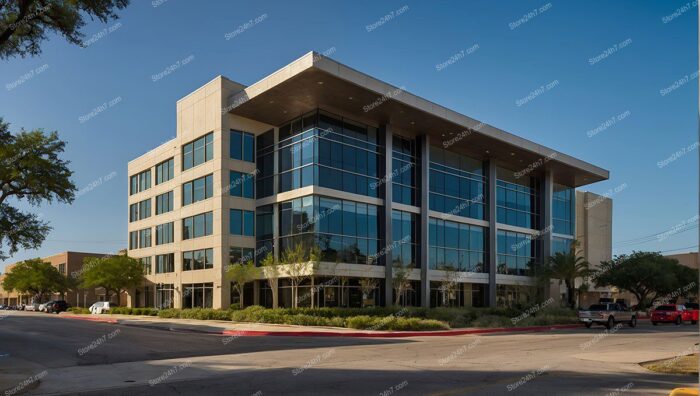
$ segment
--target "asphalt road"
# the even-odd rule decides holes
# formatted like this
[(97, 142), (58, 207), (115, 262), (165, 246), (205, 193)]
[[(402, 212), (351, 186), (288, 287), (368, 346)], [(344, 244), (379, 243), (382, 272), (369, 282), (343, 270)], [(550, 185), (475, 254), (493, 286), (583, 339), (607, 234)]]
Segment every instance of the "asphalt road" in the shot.
[(697, 378), (650, 373), (636, 363), (685, 353), (698, 342), (698, 327), (689, 325), (653, 327), (645, 322), (635, 329), (625, 327), (606, 335), (601, 327), (528, 334), (508, 334), (396, 339), (281, 337), (230, 337), (72, 320), (41, 313), (13, 313), (0, 320), (0, 389), (9, 389), (13, 392), (36, 394), (152, 395), (185, 394), (268, 395), (345, 394), (404, 395), (431, 395), (506, 394), (511, 395), (564, 394), (607, 395), (618, 390), (627, 395), (667, 394), (676, 386), (697, 386)]

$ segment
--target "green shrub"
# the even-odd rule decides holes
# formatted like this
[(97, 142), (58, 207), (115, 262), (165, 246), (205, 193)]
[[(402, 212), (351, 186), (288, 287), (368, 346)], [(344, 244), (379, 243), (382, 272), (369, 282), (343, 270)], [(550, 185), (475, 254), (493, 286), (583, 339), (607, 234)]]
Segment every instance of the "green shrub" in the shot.
[(231, 320), (231, 313), (227, 310), (223, 310), (208, 308), (177, 309), (171, 309), (165, 309), (158, 311), (157, 315), (161, 318), (177, 318), (186, 319), (209, 320), (221, 320), (226, 321)]
[(141, 308), (119, 307), (113, 307), (107, 312), (110, 314), (134, 315), (139, 315), (156, 316), (158, 311), (157, 309), (153, 308)]
[(503, 327), (512, 327), (513, 325), (510, 317), (494, 315), (489, 314), (478, 317), (472, 321), (471, 320), (470, 327), (482, 327), (486, 328)]
[(265, 307), (254, 305), (241, 310), (236, 310), (231, 312), (231, 320), (241, 322), (254, 322), (258, 321), (263, 312), (267, 310)]
[(179, 310), (177, 309), (170, 308), (168, 309), (162, 309), (158, 311), (157, 316), (161, 318), (178, 318), (179, 316)]
[(577, 317), (577, 311), (569, 308), (563, 307), (547, 306), (541, 310), (534, 313), (535, 316), (546, 315), (556, 316), (563, 317)]
[(373, 330), (387, 330), (406, 331), (410, 330), (414, 331), (421, 330), (445, 330), (450, 328), (446, 323), (437, 320), (416, 318), (407, 318), (395, 316), (377, 317), (373, 317), (366, 315), (359, 315), (347, 319), (347, 327), (356, 329)]
[(90, 312), (88, 308), (76, 307), (69, 307), (67, 311), (76, 314), (90, 314)]

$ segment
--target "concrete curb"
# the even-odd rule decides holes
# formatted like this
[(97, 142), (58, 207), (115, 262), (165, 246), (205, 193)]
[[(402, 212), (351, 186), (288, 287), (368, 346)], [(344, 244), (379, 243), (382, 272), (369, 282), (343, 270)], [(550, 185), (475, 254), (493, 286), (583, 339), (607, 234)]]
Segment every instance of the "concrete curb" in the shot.
[(108, 323), (113, 324), (117, 324), (119, 323), (117, 319), (111, 319), (95, 317), (80, 316), (74, 315), (58, 315), (59, 318), (73, 319), (89, 321), (96, 322)]
[(394, 338), (411, 337), (434, 336), (451, 336), (475, 334), (505, 333), (512, 332), (542, 332), (546, 331), (578, 328), (583, 326), (579, 324), (540, 326), (526, 327), (502, 328), (473, 329), (436, 331), (410, 331), (400, 332), (392, 331), (371, 333), (361, 332), (297, 331), (267, 331), (245, 330), (226, 330), (221, 333), (230, 336), (292, 336), (315, 337), (349, 337), (372, 338)]
[[(231, 330), (213, 331), (197, 329), (190, 327), (168, 326), (162, 328), (173, 331), (186, 331), (205, 334), (245, 337), (278, 336), (299, 337), (342, 337), (365, 338), (397, 338), (431, 336), (451, 336), (475, 334), (484, 334), (518, 332), (536, 332), (580, 328), (582, 324), (566, 324), (560, 325), (503, 328), (465, 329), (459, 329), (439, 331), (398, 331), (370, 332), (356, 331), (352, 332), (330, 331), (280, 331), (258, 330)], [(136, 323), (127, 323), (117, 319), (71, 315), (59, 315), (63, 318), (105, 323), (154, 328), (160, 326), (142, 326)]]

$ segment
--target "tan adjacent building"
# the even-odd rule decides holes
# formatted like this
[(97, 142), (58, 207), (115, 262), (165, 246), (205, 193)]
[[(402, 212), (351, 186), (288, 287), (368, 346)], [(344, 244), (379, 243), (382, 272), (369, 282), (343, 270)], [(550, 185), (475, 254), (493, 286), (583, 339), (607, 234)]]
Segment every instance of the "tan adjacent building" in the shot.
[(678, 260), (679, 264), (695, 269), (700, 269), (700, 253), (696, 252), (686, 252), (688, 253), (670, 254), (664, 256), (666, 257)]
[[(79, 277), (83, 267), (84, 259), (91, 257), (100, 257), (109, 256), (109, 254), (99, 253), (88, 253), (67, 251), (50, 256), (42, 258), (42, 260), (49, 263), (56, 268), (63, 276), (71, 276), (75, 278)], [(104, 293), (91, 289), (81, 290), (67, 292), (62, 298), (72, 306), (81, 307), (89, 307), (93, 302), (104, 300)], [(2, 288), (2, 280), (6, 274), (10, 272), (17, 263), (13, 263), (6, 266), (4, 275), (0, 275), (0, 304), (8, 305), (27, 304), (31, 302), (32, 296), (24, 295), (18, 293), (14, 291), (7, 291)], [(56, 293), (50, 296), (49, 299), (60, 299), (61, 295)]]

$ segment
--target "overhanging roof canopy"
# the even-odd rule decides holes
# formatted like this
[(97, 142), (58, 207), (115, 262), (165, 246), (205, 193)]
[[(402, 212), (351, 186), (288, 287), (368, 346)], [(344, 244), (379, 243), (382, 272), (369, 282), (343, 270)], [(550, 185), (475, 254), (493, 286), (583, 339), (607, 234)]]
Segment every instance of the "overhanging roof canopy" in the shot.
[(555, 182), (577, 187), (608, 179), (609, 174), (607, 170), (483, 123), (412, 94), (357, 71), (314, 52), (310, 52), (276, 72), (228, 98), (228, 107), (231, 113), (277, 126), (316, 108), (344, 111), (350, 119), (354, 114), (358, 121), (366, 120), (380, 125), (387, 124), (418, 134), (429, 134), (432, 143), (441, 146), (446, 142), (454, 142), (452, 149), (479, 159), (495, 159), (499, 165), (517, 171), (531, 167), (533, 174), (539, 174), (546, 169), (553, 171)]

